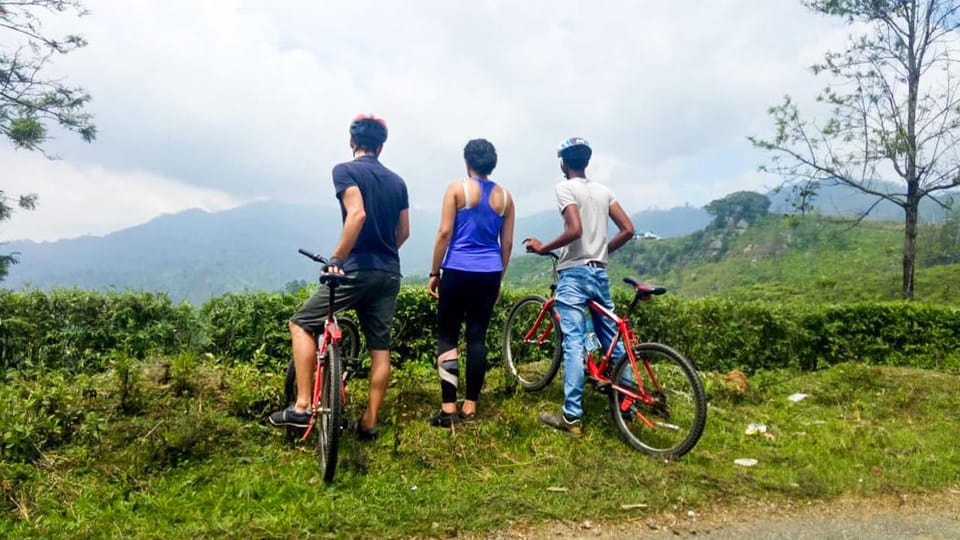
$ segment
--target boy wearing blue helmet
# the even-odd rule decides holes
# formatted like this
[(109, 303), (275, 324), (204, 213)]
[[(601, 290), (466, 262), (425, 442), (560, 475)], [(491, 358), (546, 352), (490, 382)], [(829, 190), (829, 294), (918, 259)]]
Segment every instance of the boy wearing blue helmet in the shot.
[[(586, 140), (575, 136), (562, 142), (557, 152), (565, 179), (556, 185), (555, 191), (558, 207), (564, 219), (564, 231), (550, 242), (542, 243), (536, 238), (528, 238), (523, 241), (528, 251), (542, 254), (559, 248), (558, 281), (556, 292), (556, 308), (559, 314), (563, 340), (564, 362), (564, 403), (560, 415), (540, 413), (539, 418), (541, 422), (578, 438), (583, 435), (582, 416), (582, 396), (584, 384), (584, 347), (585, 307), (590, 300), (594, 300), (612, 310), (614, 306), (611, 298), (609, 280), (606, 269), (608, 255), (623, 246), (633, 237), (634, 229), (632, 222), (609, 188), (587, 178), (585, 170), (592, 155), (592, 149)], [(593, 317), (594, 328), (604, 348), (608, 347), (616, 334), (615, 324), (607, 318)], [(617, 234), (608, 241), (608, 218), (619, 228)], [(618, 343), (614, 358), (624, 355), (623, 345)]]

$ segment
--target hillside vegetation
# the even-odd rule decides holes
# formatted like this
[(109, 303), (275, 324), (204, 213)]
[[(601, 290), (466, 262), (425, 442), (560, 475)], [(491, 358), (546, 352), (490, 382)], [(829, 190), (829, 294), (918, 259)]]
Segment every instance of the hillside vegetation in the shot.
[[(505, 394), (501, 370), (490, 372), (478, 422), (449, 431), (433, 428), (426, 421), (439, 401), (435, 370), (414, 364), (397, 371), (385, 405), (381, 438), (371, 445), (345, 439), (335, 485), (324, 486), (312, 447), (287, 443), (281, 433), (264, 426), (263, 415), (280, 404), (281, 369), (265, 370), (182, 354), (140, 363), (118, 356), (104, 372), (74, 375), (57, 372), (7, 372), (0, 386), (0, 430), (4, 440), (0, 471), (0, 537), (259, 538), (300, 537), (452, 537), (468, 531), (487, 532), (555, 520), (657, 523), (657, 513), (672, 513), (694, 528), (685, 517), (715, 505), (741, 501), (800, 502), (836, 497), (911, 493), (960, 487), (960, 458), (953, 435), (960, 408), (956, 375), (911, 369), (844, 364), (816, 373), (768, 371), (752, 376), (746, 394), (727, 387), (718, 373), (702, 374), (711, 398), (707, 431), (694, 451), (675, 463), (655, 460), (629, 449), (607, 418), (605, 397), (589, 390), (585, 395), (586, 437), (575, 441), (537, 423), (536, 412), (556, 410), (563, 394), (558, 381), (537, 394)], [(358, 414), (364, 402), (365, 380), (352, 382), (350, 415)], [(753, 422), (766, 424), (765, 435), (747, 435), (744, 427)], [(759, 460), (754, 468), (737, 467), (733, 460), (746, 457)], [(786, 398), (798, 391), (811, 396), (796, 404)], [(678, 521), (666, 519), (658, 527), (674, 528)]]
[[(743, 221), (723, 227), (711, 226), (685, 237), (655, 240), (633, 240), (612, 256), (610, 262), (611, 282), (615, 288), (624, 276), (629, 275), (667, 286), (671, 293), (688, 297), (716, 296), (741, 300), (797, 300), (816, 303), (832, 303), (900, 299), (902, 224), (865, 220), (854, 226), (851, 219), (823, 216), (781, 216), (769, 214), (750, 223)], [(960, 304), (960, 244), (955, 221), (937, 225), (924, 225), (920, 242), (920, 266), (917, 271), (916, 301), (952, 304)], [(508, 274), (508, 282), (513, 285), (545, 288), (551, 276), (549, 260), (529, 255), (515, 257)]]

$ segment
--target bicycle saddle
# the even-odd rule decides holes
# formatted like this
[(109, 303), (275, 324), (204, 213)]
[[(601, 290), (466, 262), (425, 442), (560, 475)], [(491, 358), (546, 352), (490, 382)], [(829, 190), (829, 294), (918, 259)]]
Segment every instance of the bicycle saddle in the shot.
[(648, 295), (661, 295), (667, 292), (665, 287), (653, 285), (645, 283), (634, 277), (627, 277), (623, 279), (624, 283), (631, 285), (640, 293)]

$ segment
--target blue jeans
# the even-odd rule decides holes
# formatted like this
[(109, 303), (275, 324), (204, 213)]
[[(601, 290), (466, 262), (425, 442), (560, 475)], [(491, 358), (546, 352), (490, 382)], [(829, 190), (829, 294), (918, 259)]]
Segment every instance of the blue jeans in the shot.
[[(556, 293), (556, 308), (560, 317), (561, 330), (563, 335), (564, 369), (564, 403), (562, 409), (563, 414), (570, 419), (583, 417), (582, 398), (585, 377), (584, 366), (585, 313), (584, 309), (589, 301), (593, 300), (613, 311), (614, 307), (610, 293), (609, 279), (605, 269), (586, 266), (580, 266), (560, 271)], [(591, 312), (594, 329), (604, 352), (608, 349), (617, 332), (616, 324), (611, 320)], [(613, 354), (614, 361), (626, 354), (622, 343), (618, 342)]]

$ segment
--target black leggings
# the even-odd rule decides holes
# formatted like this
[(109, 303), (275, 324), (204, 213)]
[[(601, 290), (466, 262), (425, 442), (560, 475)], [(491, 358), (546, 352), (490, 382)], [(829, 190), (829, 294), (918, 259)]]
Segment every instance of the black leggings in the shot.
[[(487, 349), (485, 342), (486, 333), (498, 295), (502, 272), (474, 272), (449, 269), (445, 269), (440, 280), (438, 311), (438, 357), (445, 360), (456, 353), (461, 325), (466, 322), (465, 336), (467, 353), (466, 372), (466, 399), (472, 401), (478, 400), (485, 376)], [(442, 402), (447, 403), (455, 403), (457, 398), (457, 387), (449, 382), (441, 380)]]

